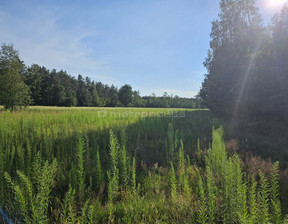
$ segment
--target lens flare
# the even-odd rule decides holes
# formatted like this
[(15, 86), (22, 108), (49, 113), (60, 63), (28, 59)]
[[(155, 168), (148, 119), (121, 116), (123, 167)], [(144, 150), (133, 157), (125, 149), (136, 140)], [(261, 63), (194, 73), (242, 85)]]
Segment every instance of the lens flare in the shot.
[(288, 0), (266, 0), (266, 6), (269, 8), (275, 9), (282, 8), (286, 2), (287, 4), (288, 2)]

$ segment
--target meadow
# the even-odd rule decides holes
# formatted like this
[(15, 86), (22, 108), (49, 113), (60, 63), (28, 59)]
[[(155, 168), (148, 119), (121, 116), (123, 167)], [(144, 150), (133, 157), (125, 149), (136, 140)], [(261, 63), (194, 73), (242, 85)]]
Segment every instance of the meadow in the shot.
[[(279, 163), (275, 162), (267, 172), (259, 170), (251, 174), (235, 151), (231, 149), (227, 150), (224, 140), (223, 121), (212, 116), (210, 110), (129, 108), (89, 108), (31, 107), (25, 111), (18, 112), (0, 111), (0, 206), (12, 223), (132, 223), (288, 223), (283, 209), (283, 195), (280, 195), (279, 184)], [(2, 216), (0, 222), (5, 223)]]

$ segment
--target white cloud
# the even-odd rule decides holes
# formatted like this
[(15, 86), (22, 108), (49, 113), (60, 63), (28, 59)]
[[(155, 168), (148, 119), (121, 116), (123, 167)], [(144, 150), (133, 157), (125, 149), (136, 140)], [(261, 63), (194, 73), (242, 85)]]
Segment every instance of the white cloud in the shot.
[(32, 10), (27, 9), (29, 17), (20, 17), (0, 11), (0, 25), (1, 29), (0, 36), (1, 41), (7, 43), (13, 43), (15, 48), (19, 50), (20, 58), (24, 61), (26, 65), (30, 65), (34, 63), (49, 68), (62, 69), (66, 70), (69, 74), (74, 75), (81, 74), (85, 76), (94, 76), (100, 78), (100, 81), (118, 81), (109, 76), (109, 64), (104, 59), (93, 57), (93, 49), (88, 46), (84, 40), (86, 38), (97, 36), (97, 31), (85, 29), (79, 24), (74, 24), (68, 27), (60, 27), (59, 20), (63, 19), (63, 14), (46, 8), (41, 8)]

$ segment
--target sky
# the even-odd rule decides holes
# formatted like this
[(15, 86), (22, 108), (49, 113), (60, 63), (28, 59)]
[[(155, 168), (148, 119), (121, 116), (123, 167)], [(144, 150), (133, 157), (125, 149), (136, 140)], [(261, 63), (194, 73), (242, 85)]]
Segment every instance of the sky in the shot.
[[(203, 65), (209, 46), (211, 26), (211, 22), (216, 19), (219, 12), (219, 1), (215, 0), (67, 0), (47, 0), (43, 1), (35, 0), (0, 0), (0, 43), (12, 43), (19, 52), (20, 58), (27, 65), (38, 64), (49, 69), (64, 70), (69, 74), (76, 77), (80, 74), (109, 85), (114, 84), (119, 88), (125, 84), (130, 84), (134, 90), (139, 90), (142, 95), (161, 95), (165, 92), (183, 97), (193, 97), (198, 93), (206, 71)], [(258, 0), (259, 7), (266, 22), (271, 18), (285, 0)], [(280, 3), (275, 5), (275, 1)]]

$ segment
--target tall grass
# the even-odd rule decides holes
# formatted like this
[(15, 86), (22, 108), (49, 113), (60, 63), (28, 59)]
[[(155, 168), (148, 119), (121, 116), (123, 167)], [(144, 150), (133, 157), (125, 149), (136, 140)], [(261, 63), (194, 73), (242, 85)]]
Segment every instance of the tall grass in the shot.
[[(224, 132), (220, 127), (221, 121), (214, 118), (207, 110), (137, 109), (57, 108), (53, 107), (49, 108), (35, 107), (28, 111), (12, 113), (0, 111), (0, 200), (2, 208), (15, 223), (219, 223), (283, 223), (279, 186), (279, 164), (275, 163), (268, 176), (260, 171), (251, 178), (242, 170), (242, 161), (236, 154), (228, 156), (223, 138)], [(185, 112), (185, 118), (174, 115)]]

